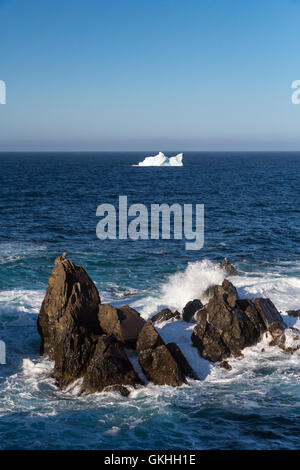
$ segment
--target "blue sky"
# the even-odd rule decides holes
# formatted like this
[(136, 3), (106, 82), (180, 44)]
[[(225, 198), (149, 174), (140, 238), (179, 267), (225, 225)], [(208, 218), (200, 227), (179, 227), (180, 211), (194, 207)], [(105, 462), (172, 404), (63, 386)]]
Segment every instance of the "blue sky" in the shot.
[(291, 103), (291, 82), (300, 78), (300, 0), (105, 0), (0, 0), (0, 79), (7, 83), (7, 105), (0, 105), (0, 150), (222, 150), (300, 150), (300, 107)]

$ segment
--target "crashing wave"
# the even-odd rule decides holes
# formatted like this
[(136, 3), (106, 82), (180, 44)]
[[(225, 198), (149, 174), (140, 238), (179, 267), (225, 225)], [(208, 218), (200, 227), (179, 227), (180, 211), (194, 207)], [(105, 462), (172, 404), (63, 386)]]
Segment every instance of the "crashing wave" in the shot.
[(183, 161), (182, 163), (183, 155), (182, 153), (181, 153), (174, 156), (170, 157), (165, 156), (163, 152), (160, 152), (156, 155), (147, 157), (141, 162), (136, 166), (183, 166)]

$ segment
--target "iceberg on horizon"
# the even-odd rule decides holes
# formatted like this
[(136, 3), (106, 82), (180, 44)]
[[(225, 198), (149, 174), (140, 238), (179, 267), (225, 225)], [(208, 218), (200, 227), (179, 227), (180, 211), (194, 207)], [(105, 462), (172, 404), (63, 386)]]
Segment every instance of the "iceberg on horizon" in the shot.
[(183, 161), (182, 163), (183, 156), (182, 152), (174, 156), (170, 157), (165, 156), (163, 152), (159, 152), (157, 155), (153, 156), (146, 157), (144, 160), (137, 165), (135, 166), (183, 166)]

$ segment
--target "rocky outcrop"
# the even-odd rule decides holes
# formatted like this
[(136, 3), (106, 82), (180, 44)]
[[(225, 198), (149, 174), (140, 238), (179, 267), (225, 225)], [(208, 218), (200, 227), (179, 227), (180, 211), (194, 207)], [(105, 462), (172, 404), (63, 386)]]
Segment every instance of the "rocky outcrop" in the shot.
[[(142, 383), (133, 368), (122, 345), (114, 335), (108, 336), (104, 335), (100, 325), (98, 315), (100, 305), (100, 298), (96, 287), (83, 268), (75, 265), (67, 259), (65, 253), (55, 260), (54, 267), (48, 282), (48, 286), (38, 319), (38, 330), (42, 338), (41, 353), (47, 355), (55, 361), (53, 375), (59, 388), (64, 388), (79, 378), (83, 378), (83, 391), (88, 393), (98, 391), (118, 389), (120, 393), (126, 394), (124, 386), (129, 385), (135, 386)], [(129, 317), (135, 317), (139, 314), (126, 306), (122, 311), (122, 315)], [(122, 329), (123, 335), (122, 339), (124, 339), (126, 327)], [(135, 323), (127, 320), (126, 325)], [(129, 336), (125, 338), (130, 341), (133, 337)]]
[(190, 365), (180, 349), (176, 343), (168, 343), (167, 346), (168, 350), (169, 350), (173, 357), (179, 365), (185, 377), (190, 378), (195, 380), (199, 380), (198, 376)]
[(144, 350), (151, 349), (153, 350), (159, 346), (163, 345), (165, 344), (163, 340), (157, 331), (154, 327), (152, 321), (148, 319), (144, 326), (139, 335), (136, 346), (136, 349), (138, 353)]
[(296, 318), (300, 318), (300, 309), (298, 310), (291, 310), (287, 311), (287, 313), (288, 315)]
[[(64, 388), (81, 378), (81, 393), (89, 393), (105, 391), (117, 392), (126, 397), (130, 392), (129, 387), (140, 386), (142, 382), (128, 358), (125, 348), (133, 348), (137, 351), (139, 363), (146, 377), (154, 384), (161, 385), (179, 386), (186, 383), (188, 378), (198, 379), (197, 375), (178, 346), (174, 343), (165, 344), (152, 322), (143, 320), (137, 311), (127, 305), (117, 308), (107, 304), (102, 304), (96, 287), (83, 268), (75, 265), (67, 259), (65, 253), (55, 261), (38, 319), (38, 329), (41, 336), (41, 353), (47, 355), (55, 361), (53, 375), (59, 388)], [(192, 334), (192, 342), (198, 349), (201, 356), (229, 370), (232, 366), (225, 360), (232, 356), (239, 357), (245, 347), (253, 345), (266, 333), (271, 340), (269, 345), (278, 346), (285, 351), (292, 353), (300, 349), (300, 331), (295, 328), (288, 328), (274, 305), (269, 299), (259, 298), (252, 300), (239, 298), (237, 290), (226, 278), (221, 285), (210, 287), (207, 291), (208, 302), (204, 307), (199, 299), (194, 299), (184, 307), (182, 317), (186, 322), (196, 318), (197, 323)], [(156, 321), (165, 321), (179, 318), (179, 313), (164, 309), (152, 318)]]
[(270, 299), (258, 298), (253, 302), (256, 309), (259, 314), (261, 319), (264, 324), (266, 329), (270, 332), (273, 339), (269, 345), (276, 345), (284, 349), (286, 337), (283, 333), (287, 326), (283, 320), (280, 314)]
[(118, 391), (125, 395), (129, 391), (124, 386), (129, 385), (131, 386), (142, 385), (142, 382), (133, 368), (120, 342), (116, 339), (114, 335), (103, 335), (98, 338), (92, 356), (89, 361), (88, 366), (84, 375), (82, 388), (82, 392), (89, 393), (97, 392), (105, 390), (108, 391)]
[(231, 295), (235, 296), (238, 300), (239, 296), (237, 290), (233, 284), (229, 281), (226, 278), (221, 285), (215, 285), (211, 286), (205, 291), (204, 296), (209, 299), (213, 297), (217, 297), (225, 295), (227, 296)]
[(221, 295), (217, 295), (212, 298), (205, 307), (202, 312), (199, 324), (198, 333), (203, 334), (204, 345), (207, 341), (210, 346), (210, 341), (207, 337), (212, 335), (216, 340), (216, 336), (220, 337), (217, 342), (223, 351), (219, 360), (223, 359), (232, 355), (237, 356), (241, 355), (241, 350), (255, 343), (258, 339), (260, 335), (260, 331), (238, 304), (238, 298), (233, 294), (226, 294)]
[(42, 339), (41, 348), (41, 354), (47, 354), (50, 358), (54, 359), (57, 349), (57, 345), (64, 341), (66, 336), (75, 335), (88, 334), (93, 333), (98, 334), (101, 332), (98, 318), (98, 310), (100, 302), (99, 294), (94, 284), (83, 268), (75, 265), (66, 258), (66, 252), (63, 255), (56, 258), (52, 272), (48, 282), (48, 286), (44, 300), (41, 307), (38, 319), (38, 330)]
[(191, 321), (195, 313), (199, 310), (203, 308), (203, 306), (202, 302), (198, 299), (194, 299), (186, 304), (184, 308), (183, 307), (182, 317), (184, 321), (189, 322)]
[(218, 266), (225, 271), (228, 276), (234, 276), (238, 275), (238, 273), (237, 271), (231, 263), (226, 259), (222, 262), (220, 262), (219, 261)]
[(187, 382), (185, 377), (191, 377), (196, 375), (188, 363), (177, 345), (173, 344), (166, 345), (152, 324), (151, 320), (148, 320), (142, 330), (138, 338), (137, 345), (137, 350), (139, 358), (139, 362), (143, 371), (148, 379), (155, 384), (162, 385), (179, 386)]
[(176, 319), (176, 320), (180, 319), (180, 314), (178, 311), (172, 312), (170, 309), (166, 308), (165, 308), (153, 316), (151, 319), (152, 322), (158, 322), (167, 321), (172, 319)]
[(145, 323), (145, 321), (137, 311), (127, 305), (119, 308), (115, 308), (108, 304), (101, 304), (99, 307), (99, 313), (98, 317), (101, 328), (106, 334), (114, 334), (119, 341), (130, 348), (134, 348), (139, 334)]
[[(118, 392), (125, 396), (129, 394), (128, 386), (135, 387), (143, 384), (128, 358), (124, 347), (137, 348), (140, 363), (146, 375), (154, 384), (178, 386), (186, 382), (186, 376), (196, 378), (195, 374), (176, 344), (166, 346), (150, 321), (146, 322), (140, 316), (138, 312), (127, 305), (119, 308), (108, 305), (102, 305), (96, 287), (83, 268), (75, 265), (67, 259), (65, 253), (55, 260), (54, 267), (49, 280), (47, 292), (41, 308), (38, 320), (38, 329), (42, 339), (41, 352), (55, 360), (53, 375), (59, 388), (64, 388), (81, 378), (81, 393), (108, 391)], [(169, 318), (170, 312), (165, 310), (160, 317)]]
[(53, 375), (59, 388), (63, 389), (79, 378), (83, 377), (93, 353), (97, 339), (97, 337), (86, 334), (86, 331), (82, 330), (72, 331), (71, 333), (66, 331), (62, 341), (58, 343), (55, 350), (54, 361), (55, 361)]
[(48, 282), (48, 286), (38, 319), (38, 328), (41, 338), (41, 353), (46, 355), (55, 360), (54, 373), (58, 386), (62, 388), (83, 376), (93, 351), (95, 338), (101, 331), (98, 319), (98, 310), (100, 303), (100, 297), (94, 284), (83, 268), (75, 265), (66, 258), (66, 252), (55, 260), (53, 269)]
[(214, 286), (210, 288), (208, 293), (210, 299), (203, 309), (197, 312), (195, 317), (197, 321), (197, 325), (194, 329), (192, 336), (192, 342), (198, 349), (200, 354), (205, 358), (213, 362), (219, 362), (231, 356), (240, 356), (244, 348), (255, 344), (267, 330), (270, 333), (272, 338), (270, 345), (276, 345), (286, 350), (285, 344), (286, 340), (284, 332), (286, 326), (280, 314), (272, 302), (268, 299), (258, 298), (253, 301), (246, 299), (240, 299), (235, 287), (226, 279), (221, 286)]

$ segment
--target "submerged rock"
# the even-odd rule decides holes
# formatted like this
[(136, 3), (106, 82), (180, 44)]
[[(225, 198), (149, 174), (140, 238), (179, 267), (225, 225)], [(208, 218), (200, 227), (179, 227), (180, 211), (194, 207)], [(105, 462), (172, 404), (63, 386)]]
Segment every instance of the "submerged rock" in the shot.
[(234, 276), (238, 275), (238, 273), (236, 269), (234, 267), (229, 261), (225, 259), (223, 262), (219, 262), (218, 265), (221, 268), (225, 271), (228, 276)]
[(126, 387), (122, 385), (111, 385), (106, 387), (102, 390), (105, 392), (115, 392), (125, 397), (128, 397), (130, 394), (130, 390)]
[(187, 303), (183, 309), (182, 316), (184, 321), (189, 322), (191, 321), (195, 313), (199, 310), (203, 308), (203, 306), (202, 302), (198, 299), (195, 299)]
[(300, 309), (298, 310), (291, 310), (287, 311), (287, 314), (290, 316), (297, 317), (295, 318), (300, 318)]
[(223, 368), (227, 370), (232, 370), (232, 366), (227, 362), (229, 361), (224, 361), (226, 360), (222, 361), (219, 365), (219, 367)]
[(170, 309), (166, 308), (165, 308), (153, 316), (151, 319), (152, 322), (158, 322), (167, 321), (172, 319), (176, 319), (176, 320), (180, 319), (180, 314), (178, 311), (172, 312)]
[(99, 322), (102, 329), (106, 334), (114, 334), (119, 341), (128, 347), (135, 347), (138, 336), (145, 323), (145, 321), (137, 311), (127, 305), (119, 308), (115, 308), (108, 304), (101, 304), (99, 307)]

